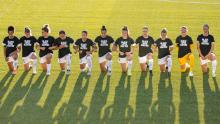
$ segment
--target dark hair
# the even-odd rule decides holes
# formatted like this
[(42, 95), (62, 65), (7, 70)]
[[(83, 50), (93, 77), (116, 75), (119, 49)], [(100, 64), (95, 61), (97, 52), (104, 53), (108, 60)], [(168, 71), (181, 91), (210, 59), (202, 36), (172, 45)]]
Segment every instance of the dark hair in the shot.
[(42, 29), (44, 31), (48, 33), (50, 30), (49, 25), (47, 24), (45, 24)]
[(161, 31), (161, 33), (167, 33), (167, 29), (165, 28), (164, 27)]
[(13, 26), (9, 26), (8, 28), (8, 32), (11, 31), (15, 32), (14, 31), (14, 27)]
[(122, 29), (122, 31), (128, 31), (128, 27), (126, 26), (125, 25)]
[(32, 30), (28, 27), (25, 27), (24, 31), (27, 33), (30, 33), (31, 31)]
[(209, 25), (208, 24), (204, 24), (203, 27), (207, 27), (209, 30)]
[(103, 25), (101, 29), (101, 31), (107, 31), (106, 27)]
[(83, 31), (81, 32), (87, 34), (89, 33), (85, 30)]
[(66, 34), (64, 30), (62, 30), (58, 32), (60, 33), (58, 34), (64, 34), (65, 35)]

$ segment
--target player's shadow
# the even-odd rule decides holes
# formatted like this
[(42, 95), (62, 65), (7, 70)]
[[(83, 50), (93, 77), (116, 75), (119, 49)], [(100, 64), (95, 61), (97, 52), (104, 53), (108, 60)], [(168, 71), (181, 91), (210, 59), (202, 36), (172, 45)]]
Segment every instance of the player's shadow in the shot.
[(8, 89), (10, 85), (11, 84), (14, 77), (14, 75), (12, 75), (10, 71), (9, 71), (0, 82), (0, 104), (2, 104), (2, 101), (1, 101)]
[(130, 91), (130, 87), (131, 79), (130, 75), (127, 79), (127, 84), (126, 81), (126, 77), (127, 77), (125, 73), (124, 72), (121, 76), (119, 83), (115, 90), (115, 92), (114, 103), (106, 108), (104, 112), (103, 122), (101, 123), (108, 124), (127, 124), (132, 122), (133, 120), (132, 113), (133, 115), (133, 110), (131, 106), (129, 105)]
[(198, 124), (200, 123), (199, 120), (198, 106), (197, 95), (194, 83), (193, 77), (190, 78), (190, 83), (187, 82), (188, 73), (186, 71), (185, 73), (181, 73), (180, 90), (180, 96), (179, 113), (179, 123), (182, 124)]
[(134, 124), (151, 124), (152, 122), (151, 118), (150, 107), (152, 103), (153, 90), (152, 83), (152, 76), (149, 76), (149, 79), (148, 86), (146, 86), (147, 82), (146, 81), (147, 76), (147, 72), (142, 72), (140, 77), (137, 89), (136, 102), (136, 109), (135, 113)]
[(220, 93), (218, 85), (216, 78), (213, 78), (214, 88), (215, 89), (211, 89), (210, 82), (209, 83), (209, 78), (208, 74), (203, 74), (203, 85), (204, 97), (204, 101), (205, 105), (204, 108), (204, 115), (205, 123), (208, 124), (219, 124), (220, 120)]
[(62, 124), (80, 124), (83, 122), (83, 118), (86, 113), (87, 109), (87, 107), (82, 103), (85, 97), (89, 84), (89, 80), (90, 78), (84, 73), (80, 73), (77, 80), (76, 81), (75, 86), (71, 95), (70, 98), (69, 102), (63, 104), (55, 118), (55, 123)]
[(43, 90), (47, 82), (48, 78), (45, 74), (45, 72), (42, 72), (36, 81), (30, 88), (27, 94), (26, 94), (22, 105), (15, 108), (15, 112), (14, 113), (11, 117), (11, 124), (44, 124), (45, 117), (46, 118), (48, 118), (48, 115), (43, 112), (42, 107), (41, 107), (38, 105), (37, 104), (41, 97), (43, 93)]
[(160, 73), (160, 78), (158, 86), (158, 99), (157, 101), (153, 103), (151, 110), (152, 114), (152, 123), (155, 124), (174, 124), (175, 118), (175, 107), (172, 101), (173, 95), (173, 90), (171, 82), (171, 80), (168, 80), (167, 77), (167, 73)]
[[(101, 118), (101, 113), (103, 110), (103, 108), (106, 104), (109, 92), (110, 82), (110, 78), (111, 77), (107, 76), (107, 80), (104, 84), (104, 79), (106, 74), (104, 73), (102, 73), (100, 74), (95, 87), (92, 97), (89, 110), (88, 109), (88, 113), (85, 120), (85, 124), (100, 124), (102, 123)], [(104, 85), (104, 89), (103, 87)]]
[(7, 97), (4, 102), (4, 104), (3, 102), (0, 108), (0, 118), (1, 116), (0, 121), (1, 123), (5, 123), (5, 124), (9, 123), (10, 119), (10, 114), (11, 114), (13, 109), (14, 109), (15, 104), (24, 97), (28, 90), (32, 81), (33, 77), (33, 75), (31, 76), (29, 81), (27, 82), (29, 83), (24, 86), (21, 85), (24, 83), (24, 79), (25, 79), (28, 73), (27, 72), (23, 72), (23, 73), (20, 77), (15, 84), (15, 85), (11, 91), (9, 93)]

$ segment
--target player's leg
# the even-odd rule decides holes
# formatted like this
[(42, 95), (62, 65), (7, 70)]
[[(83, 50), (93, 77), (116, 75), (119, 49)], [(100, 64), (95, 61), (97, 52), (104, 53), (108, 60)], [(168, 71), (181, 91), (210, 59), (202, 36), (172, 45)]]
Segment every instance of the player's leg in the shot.
[(125, 73), (127, 72), (127, 59), (125, 58), (119, 58), (119, 62), (121, 66), (122, 72)]
[(148, 53), (147, 57), (148, 61), (149, 68), (151, 75), (152, 73), (154, 60), (153, 62), (153, 54), (152, 53)]
[(61, 57), (63, 58), (58, 58), (58, 63), (60, 64), (60, 68), (62, 72), (65, 72), (65, 64), (66, 62), (65, 57)]
[(187, 68), (186, 65), (187, 60), (188, 56), (184, 56), (180, 58), (178, 58), (180, 66), (180, 70), (182, 73), (186, 71)]
[(145, 68), (147, 68), (146, 64), (147, 60), (147, 56), (142, 56), (144, 57), (139, 57), (139, 60), (141, 71), (144, 72), (148, 69)]
[(128, 54), (127, 56), (128, 68), (128, 72), (127, 72), (129, 76), (131, 75), (131, 71), (133, 62), (132, 60), (133, 58), (133, 54)]
[(160, 68), (160, 70), (161, 72), (165, 72), (166, 70), (166, 59), (165, 58), (162, 58), (158, 59), (158, 64)]
[(46, 60), (47, 66), (46, 64), (47, 68), (47, 75), (50, 75), (51, 71), (51, 66), (52, 54), (47, 54), (46, 56)]
[(216, 72), (217, 62), (216, 55), (213, 53), (211, 53), (209, 57), (210, 62), (211, 60), (212, 68), (212, 76), (215, 77), (216, 77)]
[(13, 60), (13, 65), (14, 69), (13, 70), (13, 74), (16, 74), (17, 73), (18, 63), (18, 53), (14, 53), (10, 56)]
[(30, 70), (30, 67), (29, 63), (30, 61), (28, 55), (27, 57), (23, 57), (23, 61), (24, 71), (26, 71), (26, 72)]
[(66, 74), (70, 74), (71, 68), (71, 54), (69, 54), (65, 56), (66, 62), (66, 67), (67, 71), (66, 69)]
[(105, 56), (101, 56), (103, 57), (99, 57), (99, 63), (101, 72), (105, 72), (107, 70), (106, 65), (106, 60)]
[(206, 59), (202, 59), (200, 56), (200, 60), (201, 68), (203, 73), (207, 73), (208, 71), (208, 66), (207, 63), (208, 65), (208, 60)]
[(14, 61), (12, 57), (7, 57), (7, 64), (10, 71), (13, 72), (14, 70), (13, 61)]
[(87, 67), (87, 63), (86, 56), (82, 58), (80, 58), (80, 68), (81, 72), (85, 72)]
[(92, 70), (92, 55), (91, 54), (87, 54), (86, 58), (88, 67), (88, 71), (87, 75), (89, 75), (90, 77)]
[(195, 59), (193, 54), (191, 52), (188, 56), (190, 68), (189, 76), (193, 76), (193, 74), (194, 62), (195, 60), (193, 59)]
[(172, 67), (172, 59), (170, 54), (168, 57), (167, 55), (167, 63), (168, 71), (170, 74)]
[(37, 58), (36, 53), (33, 52), (33, 54), (32, 52), (30, 58), (33, 62), (33, 74), (36, 74), (37, 72)]
[(112, 67), (112, 55), (109, 51), (106, 55), (106, 59), (107, 61), (106, 65), (107, 67), (108, 75), (111, 75)]

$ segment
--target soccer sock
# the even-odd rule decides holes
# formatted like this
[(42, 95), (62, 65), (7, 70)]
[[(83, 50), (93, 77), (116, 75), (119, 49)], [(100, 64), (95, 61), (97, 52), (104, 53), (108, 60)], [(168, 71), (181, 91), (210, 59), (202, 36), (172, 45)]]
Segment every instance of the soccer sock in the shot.
[(149, 59), (149, 70), (152, 70), (153, 68), (153, 59)]
[(51, 68), (51, 64), (47, 64), (47, 73), (50, 73)]
[(37, 68), (37, 59), (34, 59), (33, 62), (33, 72), (36, 72)]
[(87, 58), (88, 67), (88, 71), (91, 71), (92, 69), (92, 59), (90, 55), (89, 55), (85, 58)]
[(70, 70), (71, 68), (71, 60), (70, 55), (66, 57), (67, 61), (67, 70)]
[(210, 63), (212, 63), (212, 72), (215, 73), (216, 71), (217, 64), (217, 60), (214, 60)]
[(14, 69), (16, 70), (18, 66), (18, 60), (14, 60), (13, 63)]
[(107, 63), (108, 71), (111, 71), (112, 64), (112, 60), (109, 60)]
[(191, 73), (193, 71), (194, 63), (194, 55), (190, 54), (192, 55), (189, 55), (189, 59), (190, 71)]
[(128, 63), (128, 69), (132, 69), (132, 65), (133, 61), (131, 60), (129, 60)]
[(172, 60), (170, 56), (168, 59), (167, 57), (167, 62), (168, 72), (171, 72), (172, 64)]

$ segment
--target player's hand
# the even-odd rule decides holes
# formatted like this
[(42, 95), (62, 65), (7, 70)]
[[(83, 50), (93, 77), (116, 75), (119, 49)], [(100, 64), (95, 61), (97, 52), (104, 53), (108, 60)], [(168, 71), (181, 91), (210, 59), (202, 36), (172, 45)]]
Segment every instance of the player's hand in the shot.
[(125, 53), (123, 52), (119, 52), (119, 53), (122, 57)]
[(65, 45), (61, 45), (60, 44), (59, 49), (65, 48)]
[(44, 47), (39, 47), (41, 48), (39, 49), (44, 51), (46, 48)]
[(200, 55), (202, 60), (205, 60), (205, 57), (202, 55)]
[(86, 54), (88, 55), (93, 53), (91, 51), (87, 51)]
[(47, 49), (52, 50), (54, 49), (54, 47), (50, 47)]

